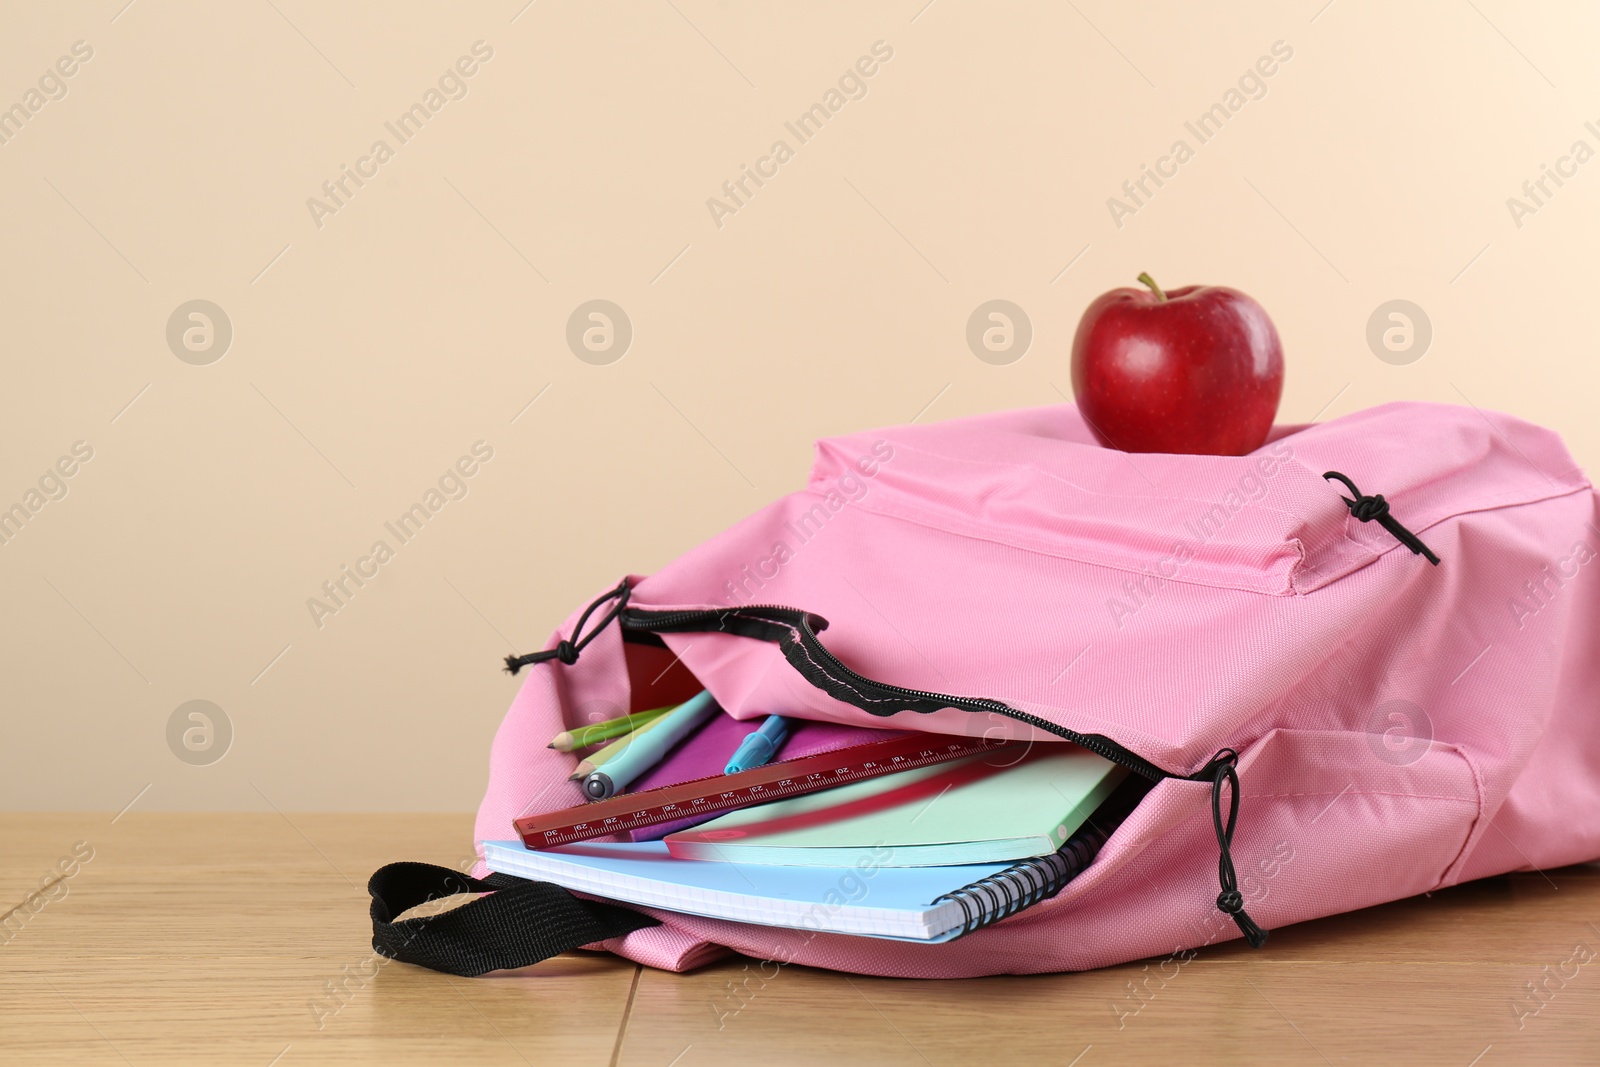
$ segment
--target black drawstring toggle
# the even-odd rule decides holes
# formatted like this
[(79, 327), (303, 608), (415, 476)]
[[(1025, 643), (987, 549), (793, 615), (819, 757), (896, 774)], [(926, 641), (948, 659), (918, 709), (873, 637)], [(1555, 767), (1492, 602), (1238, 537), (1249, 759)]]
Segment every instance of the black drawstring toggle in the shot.
[(1381, 494), (1370, 496), (1363, 495), (1350, 478), (1337, 471), (1329, 471), (1322, 476), (1326, 479), (1338, 479), (1354, 494), (1354, 499), (1342, 497), (1354, 517), (1363, 523), (1375, 520), (1413, 553), (1423, 556), (1436, 567), (1441, 561), (1419, 538), (1391, 515), (1389, 505)]
[[(505, 670), (514, 676), (525, 666), (555, 660), (569, 666), (577, 662), (581, 650), (618, 616), (627, 603), (631, 592), (627, 580), (623, 579), (618, 586), (592, 602), (579, 618), (573, 632), (573, 639), (561, 639), (554, 648), (532, 653), (505, 657)], [(585, 635), (582, 630), (592, 614), (603, 604), (613, 600), (617, 601), (609, 612)]]
[[(1243, 896), (1238, 890), (1236, 873), (1231, 854), (1231, 844), (1239, 807), (1239, 780), (1235, 767), (1238, 757), (1233, 749), (1223, 749), (1216, 754), (1210, 764), (1215, 770), (1213, 781), (1212, 804), (1215, 831), (1219, 848), (1219, 882), (1222, 890), (1217, 899), (1217, 907), (1232, 918), (1251, 947), (1260, 948), (1267, 942), (1268, 933), (1256, 924), (1245, 911)], [(1231, 786), (1229, 812), (1225, 823), (1222, 816), (1221, 793), (1225, 781)]]

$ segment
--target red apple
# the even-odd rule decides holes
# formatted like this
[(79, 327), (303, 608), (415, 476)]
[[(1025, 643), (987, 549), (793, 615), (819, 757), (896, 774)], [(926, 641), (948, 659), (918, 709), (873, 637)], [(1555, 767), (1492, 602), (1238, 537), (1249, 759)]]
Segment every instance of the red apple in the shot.
[(1262, 445), (1273, 424), (1282, 391), (1284, 369), (1280, 337), (1264, 309), (1246, 294), (1223, 286), (1190, 286), (1164, 292), (1147, 273), (1138, 277), (1149, 289), (1118, 288), (1104, 294), (1089, 305), (1078, 326), (1072, 349), (1072, 378), (1077, 406), (1102, 444), (1124, 451), (1242, 456)]

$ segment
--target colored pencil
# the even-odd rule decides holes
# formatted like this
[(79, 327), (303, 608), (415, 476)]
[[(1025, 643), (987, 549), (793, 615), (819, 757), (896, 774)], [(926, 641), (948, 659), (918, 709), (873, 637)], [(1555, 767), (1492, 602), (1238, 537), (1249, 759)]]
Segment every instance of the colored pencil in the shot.
[(554, 737), (547, 747), (564, 752), (594, 745), (628, 733), (651, 721), (672, 709), (670, 705), (635, 713), (561, 732)]
[(645, 734), (664, 720), (666, 716), (658, 715), (636, 729), (598, 750), (591, 753), (580, 762), (569, 780), (583, 779), (594, 770), (626, 749), (632, 742)]

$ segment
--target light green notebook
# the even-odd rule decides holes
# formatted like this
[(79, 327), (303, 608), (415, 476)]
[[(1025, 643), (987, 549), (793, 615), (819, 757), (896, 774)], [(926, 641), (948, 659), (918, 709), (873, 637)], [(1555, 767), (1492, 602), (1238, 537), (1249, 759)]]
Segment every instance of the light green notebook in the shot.
[(851, 866), (869, 856), (874, 866), (901, 867), (1007, 862), (1054, 853), (1124, 778), (1127, 770), (1075, 745), (1040, 742), (1019, 759), (1014, 752), (998, 752), (920, 768), (737, 811), (664, 838), (671, 855), (676, 858), (796, 866)]

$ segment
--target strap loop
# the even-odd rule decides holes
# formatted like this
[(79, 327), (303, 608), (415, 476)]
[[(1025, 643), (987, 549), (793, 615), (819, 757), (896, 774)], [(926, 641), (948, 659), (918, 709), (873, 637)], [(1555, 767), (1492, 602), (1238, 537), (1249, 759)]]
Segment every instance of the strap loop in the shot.
[[(1234, 750), (1225, 748), (1214, 755), (1211, 765), (1214, 769), (1212, 804), (1214, 826), (1219, 848), (1219, 882), (1222, 890), (1217, 899), (1217, 907), (1231, 917), (1251, 947), (1260, 948), (1267, 942), (1268, 933), (1254, 922), (1244, 909), (1243, 896), (1238, 890), (1236, 873), (1231, 854), (1231, 845), (1239, 808), (1239, 781), (1235, 766), (1238, 756)], [(1231, 786), (1229, 812), (1225, 822), (1221, 813), (1221, 795), (1224, 781)]]
[[(617, 905), (578, 898), (560, 886), (497, 874), (479, 880), (449, 868), (425, 863), (401, 862), (380, 867), (369, 880), (374, 951), (386, 957), (459, 976), (472, 977), (489, 971), (527, 966), (582, 946), (607, 940), (660, 923), (654, 918)], [(395, 917), (425, 902), (463, 893), (488, 891), (489, 895), (437, 915), (395, 921)]]
[(1364, 496), (1349, 477), (1337, 471), (1330, 471), (1323, 474), (1324, 479), (1336, 479), (1344, 484), (1354, 495), (1354, 499), (1341, 496), (1353, 516), (1363, 523), (1375, 520), (1415, 554), (1422, 555), (1433, 565), (1437, 566), (1441, 561), (1417, 536), (1390, 515), (1390, 506), (1381, 494)]
[[(573, 631), (573, 639), (561, 639), (554, 648), (528, 654), (505, 656), (505, 670), (514, 676), (525, 666), (555, 659), (568, 666), (577, 662), (581, 650), (618, 616), (629, 600), (631, 589), (625, 577), (617, 586), (592, 602), (578, 619)], [(582, 630), (590, 617), (601, 605), (613, 600), (617, 601), (611, 609), (586, 635)]]

